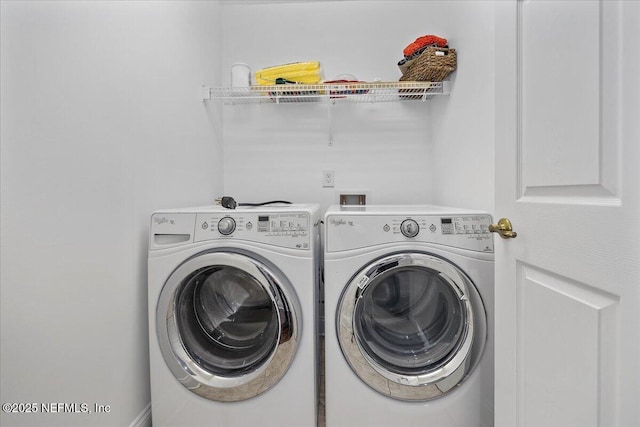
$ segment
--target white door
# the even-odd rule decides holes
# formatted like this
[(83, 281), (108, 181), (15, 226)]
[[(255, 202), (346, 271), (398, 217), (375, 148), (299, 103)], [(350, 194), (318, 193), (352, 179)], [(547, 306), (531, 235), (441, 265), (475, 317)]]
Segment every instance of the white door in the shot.
[(507, 239), (496, 238), (496, 426), (554, 426), (640, 425), (640, 130), (640, 1), (580, 1), (496, 1), (496, 216), (509, 218), (518, 237)]

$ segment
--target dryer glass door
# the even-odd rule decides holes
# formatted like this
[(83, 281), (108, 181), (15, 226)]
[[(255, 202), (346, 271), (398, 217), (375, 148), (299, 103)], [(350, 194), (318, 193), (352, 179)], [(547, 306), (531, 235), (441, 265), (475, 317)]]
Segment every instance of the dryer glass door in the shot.
[(338, 336), (343, 353), (353, 370), (368, 384), (381, 393), (403, 400), (427, 400), (441, 396), (466, 379), (477, 363), (486, 339), (486, 317), (480, 296), (468, 277), (452, 264), (432, 255), (420, 253), (405, 253), (385, 257), (367, 266), (352, 279), (345, 289), (338, 308)]
[(157, 308), (157, 333), (165, 361), (177, 379), (193, 392), (213, 400), (232, 401), (248, 399), (268, 390), (283, 376), (293, 359), (298, 333), (297, 301), (290, 285), (281, 273), (254, 257), (232, 252), (209, 252), (194, 257), (183, 264), (172, 274), (162, 290)]
[(364, 351), (381, 366), (398, 373), (412, 375), (434, 370), (446, 364), (455, 354), (467, 332), (467, 313), (457, 288), (453, 287), (435, 271), (422, 268), (408, 267), (381, 274), (361, 295), (354, 314), (355, 335)]

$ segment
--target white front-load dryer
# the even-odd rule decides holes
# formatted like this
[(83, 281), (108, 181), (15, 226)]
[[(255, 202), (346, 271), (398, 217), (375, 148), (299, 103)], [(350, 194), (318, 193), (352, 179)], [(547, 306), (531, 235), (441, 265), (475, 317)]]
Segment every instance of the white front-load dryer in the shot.
[(165, 210), (155, 212), (151, 218), (148, 266), (150, 364), (153, 426), (316, 426), (318, 380), (317, 335), (317, 315), (319, 280), (319, 205), (288, 205), (230, 210), (220, 207)]
[(491, 222), (491, 215), (480, 212), (432, 206), (331, 206), (325, 214), (324, 264), (326, 321), (325, 334), (326, 423), (328, 427), (419, 426), (493, 426), (493, 299), (494, 291), (493, 240), (488, 228)]

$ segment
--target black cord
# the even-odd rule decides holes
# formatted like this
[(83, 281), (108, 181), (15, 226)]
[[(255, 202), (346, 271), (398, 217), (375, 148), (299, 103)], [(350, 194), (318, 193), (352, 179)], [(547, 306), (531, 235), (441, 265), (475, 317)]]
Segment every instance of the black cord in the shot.
[(254, 207), (263, 206), (273, 204), (291, 204), (291, 202), (278, 200), (271, 201), (259, 203), (237, 203), (233, 197), (228, 196), (224, 196), (216, 199), (216, 203), (228, 209), (236, 209), (237, 206), (241, 206)]
[(290, 204), (292, 203), (288, 201), (274, 200), (275, 201), (271, 201), (260, 203), (238, 203), (238, 206), (248, 206), (252, 207), (263, 206), (273, 204)]

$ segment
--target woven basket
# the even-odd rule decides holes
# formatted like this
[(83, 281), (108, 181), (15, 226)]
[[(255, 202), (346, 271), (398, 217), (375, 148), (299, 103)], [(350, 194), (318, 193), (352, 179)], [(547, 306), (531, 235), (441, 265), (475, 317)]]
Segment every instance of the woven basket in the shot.
[(418, 81), (441, 82), (451, 73), (457, 68), (457, 57), (455, 49), (435, 47), (427, 47), (423, 53), (417, 58), (413, 62), (404, 74), (399, 80), (402, 81)]

